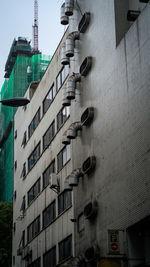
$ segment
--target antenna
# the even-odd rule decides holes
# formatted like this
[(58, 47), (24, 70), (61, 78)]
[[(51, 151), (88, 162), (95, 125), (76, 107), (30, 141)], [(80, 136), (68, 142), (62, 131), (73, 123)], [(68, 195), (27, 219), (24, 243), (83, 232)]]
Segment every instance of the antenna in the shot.
[(39, 53), (38, 46), (38, 0), (34, 0), (34, 20), (33, 31), (34, 47), (34, 54), (35, 54)]

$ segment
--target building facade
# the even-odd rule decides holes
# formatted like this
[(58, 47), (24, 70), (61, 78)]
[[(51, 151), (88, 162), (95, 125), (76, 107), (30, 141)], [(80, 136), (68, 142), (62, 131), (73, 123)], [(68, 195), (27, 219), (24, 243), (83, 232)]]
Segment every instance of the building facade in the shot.
[(123, 266), (134, 267), (150, 265), (150, 232), (149, 228), (150, 214), (149, 180), (150, 140), (149, 134), (150, 126), (150, 109), (149, 94), (150, 78), (149, 74), (150, 64), (149, 52), (150, 40), (150, 1), (142, 0), (122, 1), (117, 0), (93, 1), (65, 1), (61, 8), (61, 23), (69, 26), (58, 47), (45, 74), (34, 93), (32, 87), (28, 89), (26, 96), (32, 98), (26, 110), (18, 109), (15, 118), (15, 130), (17, 134), (15, 141), (14, 157), (17, 167), (14, 173), (14, 205), (13, 262), (14, 267), (26, 266), (30, 267), (63, 266), (114, 267)]
[[(14, 39), (6, 62), (5, 69), (5, 80), (1, 89), (1, 99), (6, 99), (16, 97), (23, 97), (31, 82), (34, 81), (40, 81), (50, 61), (50, 56), (46, 55), (39, 54), (33, 55), (33, 51), (31, 47), (30, 43), (27, 39), (22, 37), (18, 37), (18, 39)], [(14, 137), (13, 118), (17, 108), (12, 108), (0, 105), (0, 154), (0, 201), (12, 202), (13, 192), (13, 174), (14, 170), (13, 157), (14, 151), (13, 153)]]

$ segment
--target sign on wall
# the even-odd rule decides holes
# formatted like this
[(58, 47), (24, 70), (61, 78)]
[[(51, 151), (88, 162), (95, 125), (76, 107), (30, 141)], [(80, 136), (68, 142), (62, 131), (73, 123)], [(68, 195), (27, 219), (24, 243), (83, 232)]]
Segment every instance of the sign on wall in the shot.
[(113, 254), (117, 255), (120, 254), (120, 244), (119, 235), (119, 231), (117, 230), (108, 230), (108, 254), (115, 255)]

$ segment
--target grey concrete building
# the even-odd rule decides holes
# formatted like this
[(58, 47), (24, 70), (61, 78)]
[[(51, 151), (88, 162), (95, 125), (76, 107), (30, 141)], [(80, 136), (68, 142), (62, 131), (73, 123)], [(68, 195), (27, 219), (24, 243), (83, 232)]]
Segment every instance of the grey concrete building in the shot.
[(149, 99), (150, 91), (150, 55), (149, 51), (150, 43), (150, 3), (146, 0), (96, 0), (92, 1), (88, 0), (66, 0), (61, 7), (61, 23), (69, 26), (54, 55), (43, 78), (36, 89), (32, 83), (27, 93), (32, 99), (26, 110), (19, 108), (15, 118), (15, 128), (16, 132), (15, 147), (15, 154), (14, 211), (13, 263), (15, 267), (26, 266), (30, 267), (65, 266), (111, 267), (126, 266), (132, 267), (145, 266), (150, 266), (150, 232), (149, 228), (150, 216), (150, 183), (149, 179), (150, 171), (150, 103)]

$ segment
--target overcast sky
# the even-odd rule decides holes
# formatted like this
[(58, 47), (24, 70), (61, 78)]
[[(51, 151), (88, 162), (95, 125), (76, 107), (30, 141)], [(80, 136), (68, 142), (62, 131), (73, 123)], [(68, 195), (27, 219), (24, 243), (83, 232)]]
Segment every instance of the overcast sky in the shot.
[[(1, 35), (0, 42), (0, 89), (4, 81), (4, 70), (6, 61), (14, 38), (18, 38), (20, 36), (28, 38), (28, 40), (33, 40), (33, 33), (32, 26), (34, 23), (34, 0), (0, 0), (0, 31)], [(44, 54), (48, 54), (53, 55), (54, 52), (65, 30), (64, 26), (60, 24), (60, 7), (64, 0), (38, 0), (39, 29), (39, 47), (40, 51)]]

